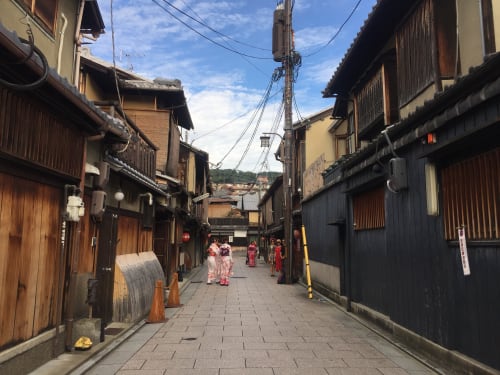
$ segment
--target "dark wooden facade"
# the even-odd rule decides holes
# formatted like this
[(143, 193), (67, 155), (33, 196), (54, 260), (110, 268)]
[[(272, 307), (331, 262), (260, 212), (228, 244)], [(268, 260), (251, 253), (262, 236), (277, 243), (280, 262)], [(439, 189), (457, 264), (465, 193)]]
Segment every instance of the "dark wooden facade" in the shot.
[[(311, 260), (341, 267), (341, 294), (351, 301), (368, 307), (387, 316), (391, 321), (450, 350), (456, 350), (490, 366), (500, 368), (497, 338), (500, 334), (500, 325), (496, 323), (500, 307), (499, 291), (500, 279), (500, 265), (498, 235), (500, 216), (498, 197), (500, 193), (500, 151), (497, 140), (500, 135), (498, 98), (499, 90), (493, 98), (459, 120), (461, 132), (457, 132), (457, 119), (450, 119), (448, 126), (438, 134), (444, 148), (425, 157), (427, 146), (417, 139), (398, 155), (407, 160), (409, 189), (395, 194), (384, 188), (383, 202), (385, 210), (383, 227), (364, 230), (355, 229), (353, 198), (362, 193), (384, 187), (387, 175), (376, 176), (369, 167), (333, 183), (324, 191), (303, 203), (303, 220), (306, 228)], [(488, 240), (468, 240), (467, 244), (471, 275), (465, 277), (462, 268), (459, 244), (456, 238), (446, 239), (444, 215), (428, 215), (426, 205), (425, 163), (431, 162), (443, 167), (469, 159), (472, 155), (480, 155), (491, 162), (483, 167), (486, 178), (478, 179), (475, 184), (485, 185), (491, 176), (489, 194), (497, 200), (482, 200), (479, 188), (474, 194), (477, 200), (485, 204), (478, 207), (478, 216), (488, 215), (492, 220), (485, 221), (492, 234)], [(478, 220), (470, 220), (466, 227), (466, 233), (471, 235)], [(443, 212), (445, 203), (441, 194), (439, 211)], [(461, 147), (466, 137), (469, 147), (466, 151)], [(447, 189), (441, 173), (440, 178), (441, 189)], [(500, 89), (500, 82), (495, 82), (496, 90)], [(451, 184), (455, 186), (461, 180), (454, 180)], [(469, 133), (474, 133), (474, 140), (470, 139)], [(462, 178), (468, 178), (464, 171)]]
[[(445, 362), (445, 367), (458, 373), (497, 373), (500, 368), (499, 344), (500, 284), (500, 208), (498, 198), (500, 194), (500, 106), (500, 57), (498, 53), (484, 58), (484, 62), (470, 71), (460, 72), (455, 48), (458, 36), (454, 33), (456, 22), (447, 12), (455, 7), (455, 2), (423, 0), (411, 6), (401, 2), (385, 0), (379, 3), (325, 91), (327, 95), (352, 95), (349, 100), (337, 100), (334, 112), (355, 122), (359, 141), (351, 154), (341, 158), (324, 173), (324, 188), (303, 202), (302, 214), (307, 233), (310, 260), (340, 269), (340, 300), (345, 299), (347, 308), (373, 318), (393, 333), (408, 332), (398, 337), (408, 344), (420, 342), (416, 349), (433, 353), (420, 337), (449, 351), (446, 358), (433, 358)], [(392, 81), (382, 81), (397, 91), (397, 98), (382, 97), (378, 68), (389, 54), (377, 53), (383, 49), (396, 56), (397, 68), (390, 73)], [(457, 229), (464, 229), (468, 258), (463, 255)], [(491, 3), (485, 0), (483, 9), (490, 17), (487, 27), (492, 31)], [(412, 110), (406, 109), (425, 92), (428, 98)], [(394, 165), (401, 162), (404, 179), (395, 178)], [(456, 352), (481, 363), (485, 367), (480, 368), (458, 356)], [(447, 87), (442, 88), (448, 77), (462, 75)], [(411, 114), (387, 116), (396, 108)], [(377, 42), (371, 38), (375, 26), (380, 38)], [(318, 285), (319, 289), (329, 293), (328, 286)], [(470, 274), (464, 264), (464, 259), (468, 259)], [(394, 188), (396, 180), (402, 188)]]

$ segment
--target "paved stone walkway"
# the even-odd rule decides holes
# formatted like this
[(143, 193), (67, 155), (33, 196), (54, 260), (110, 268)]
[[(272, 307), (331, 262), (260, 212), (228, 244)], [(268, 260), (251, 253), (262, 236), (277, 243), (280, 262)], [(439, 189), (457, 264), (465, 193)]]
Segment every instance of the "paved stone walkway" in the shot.
[(206, 269), (202, 269), (190, 282), (181, 295), (182, 307), (165, 310), (169, 319), (166, 323), (146, 324), (91, 368), (74, 372), (95, 375), (117, 374), (122, 375), (293, 375), (373, 375), (434, 374), (434, 372), (363, 325), (330, 302), (316, 296), (312, 299), (307, 299), (307, 291), (301, 284), (282, 285), (276, 284), (276, 277), (270, 277), (269, 267), (260, 259), (255, 268), (246, 267), (244, 256), (235, 256), (234, 276), (228, 287), (216, 285), (206, 285)]

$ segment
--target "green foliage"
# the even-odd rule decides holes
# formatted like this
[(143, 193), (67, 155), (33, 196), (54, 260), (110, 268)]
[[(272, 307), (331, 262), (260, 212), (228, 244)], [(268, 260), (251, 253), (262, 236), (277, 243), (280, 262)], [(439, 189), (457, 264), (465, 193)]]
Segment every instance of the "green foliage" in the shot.
[[(257, 174), (252, 172), (237, 171), (232, 169), (210, 169), (210, 179), (212, 183), (221, 183), (236, 184), (255, 183), (257, 180)], [(261, 176), (268, 176), (268, 183), (271, 184), (276, 178), (278, 176), (282, 175), (282, 172), (266, 172), (258, 174)]]

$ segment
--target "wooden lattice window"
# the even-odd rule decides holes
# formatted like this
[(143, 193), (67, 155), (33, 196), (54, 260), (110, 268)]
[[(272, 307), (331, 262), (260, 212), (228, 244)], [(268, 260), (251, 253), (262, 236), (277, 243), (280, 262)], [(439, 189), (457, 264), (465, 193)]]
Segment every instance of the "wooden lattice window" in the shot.
[(29, 8), (30, 12), (43, 22), (44, 25), (53, 33), (55, 29), (55, 24), (58, 1), (56, 0), (23, 0), (24, 5)]
[(358, 121), (359, 131), (361, 132), (367, 128), (380, 118), (384, 113), (383, 87), (382, 80), (382, 71), (378, 70), (375, 75), (371, 78), (361, 90), (357, 97), (358, 107)]
[(385, 200), (384, 198), (385, 190), (383, 185), (378, 188), (353, 196), (353, 209), (354, 229), (359, 230), (376, 229), (385, 227), (385, 206), (384, 204)]
[(442, 170), (441, 179), (443, 206), (443, 216), (446, 240), (458, 240), (457, 228), (464, 225), (467, 237), (471, 240), (499, 240), (499, 227), (500, 175), (500, 148), (497, 149), (449, 166)]
[(355, 113), (351, 112), (348, 114), (347, 121), (347, 132), (346, 145), (347, 153), (350, 154), (355, 152), (357, 148), (355, 123), (354, 120), (354, 114)]
[(483, 32), (484, 38), (484, 46), (486, 54), (490, 54), (496, 52), (496, 47), (494, 25), (494, 21), (492, 0), (481, 0)]
[(431, 22), (432, 16), (432, 2), (429, 0), (424, 0), (407, 21), (401, 28), (397, 34), (396, 44), (398, 71), (398, 83), (400, 98), (399, 106), (403, 106), (428, 85), (433, 81), (435, 65), (433, 59), (433, 30)]

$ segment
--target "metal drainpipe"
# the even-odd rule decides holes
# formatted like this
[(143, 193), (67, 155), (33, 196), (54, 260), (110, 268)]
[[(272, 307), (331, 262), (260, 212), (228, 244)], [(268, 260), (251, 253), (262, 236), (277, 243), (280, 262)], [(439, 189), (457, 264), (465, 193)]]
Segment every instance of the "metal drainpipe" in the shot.
[(81, 0), (78, 10), (77, 17), (77, 23), (75, 28), (74, 43), (75, 47), (74, 52), (74, 67), (73, 78), (75, 87), (79, 87), (80, 70), (81, 52), (82, 38), (80, 32), (82, 21), (84, 8), (86, 0)]

